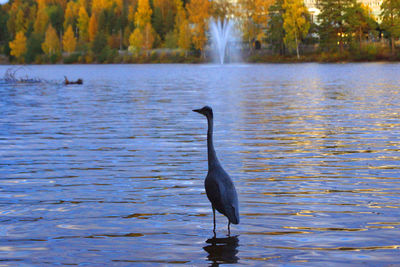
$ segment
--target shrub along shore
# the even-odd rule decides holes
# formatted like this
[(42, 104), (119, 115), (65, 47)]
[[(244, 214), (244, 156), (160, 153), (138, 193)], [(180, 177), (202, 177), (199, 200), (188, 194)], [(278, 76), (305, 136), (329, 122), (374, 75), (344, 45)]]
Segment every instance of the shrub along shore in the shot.
[[(214, 61), (210, 53), (205, 53), (204, 57), (199, 54), (194, 52), (188, 53), (179, 50), (161, 49), (156, 49), (143, 53), (131, 53), (127, 51), (110, 51), (106, 54), (99, 55), (76, 53), (63, 54), (52, 58), (38, 57), (32, 64), (128, 64), (154, 64), (161, 63), (165, 64), (200, 63), (209, 63)], [(386, 45), (366, 44), (360, 49), (350, 49), (343, 52), (335, 51), (331, 52), (319, 51), (307, 52), (303, 53), (298, 57), (292, 54), (286, 55), (280, 55), (275, 53), (269, 49), (264, 49), (249, 51), (243, 51), (240, 62), (229, 62), (229, 58), (226, 63), (300, 63), (313, 62), (324, 63), (347, 62), (396, 62), (400, 61), (400, 53), (395, 55), (391, 53), (390, 47)], [(21, 64), (11, 60), (5, 55), (0, 55), (0, 64)]]

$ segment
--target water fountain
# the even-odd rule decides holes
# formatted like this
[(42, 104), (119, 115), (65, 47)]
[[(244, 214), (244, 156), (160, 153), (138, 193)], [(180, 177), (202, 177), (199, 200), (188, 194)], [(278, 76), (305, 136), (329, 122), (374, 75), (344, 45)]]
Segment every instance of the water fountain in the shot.
[(234, 20), (224, 19), (225, 20), (215, 19), (211, 19), (210, 24), (211, 44), (213, 57), (217, 63), (224, 64), (227, 58), (230, 62), (233, 61), (240, 61), (240, 50), (237, 46), (233, 47), (234, 44), (238, 44), (240, 40), (240, 34), (236, 28), (236, 24)]

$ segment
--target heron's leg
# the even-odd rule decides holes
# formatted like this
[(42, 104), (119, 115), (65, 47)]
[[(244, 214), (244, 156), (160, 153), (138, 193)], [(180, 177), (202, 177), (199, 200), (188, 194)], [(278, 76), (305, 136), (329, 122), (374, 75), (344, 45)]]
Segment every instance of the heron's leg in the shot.
[(230, 236), (230, 221), (228, 219), (228, 236)]
[(213, 213), (213, 228), (214, 238), (216, 235), (216, 224), (215, 213), (215, 209), (216, 208), (212, 207)]

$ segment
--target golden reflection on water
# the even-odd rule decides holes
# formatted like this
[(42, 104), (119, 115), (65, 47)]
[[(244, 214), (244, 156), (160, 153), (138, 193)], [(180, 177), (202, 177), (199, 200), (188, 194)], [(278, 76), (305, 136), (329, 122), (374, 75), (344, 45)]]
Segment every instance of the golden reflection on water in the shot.
[(373, 250), (386, 250), (399, 249), (400, 245), (393, 245), (389, 246), (384, 246), (356, 247), (330, 247), (332, 248), (324, 247), (284, 247), (280, 246), (276, 247), (268, 246), (263, 246), (266, 248), (276, 248), (289, 250), (293, 250), (297, 249), (302, 250), (314, 250), (333, 251), (354, 251)]

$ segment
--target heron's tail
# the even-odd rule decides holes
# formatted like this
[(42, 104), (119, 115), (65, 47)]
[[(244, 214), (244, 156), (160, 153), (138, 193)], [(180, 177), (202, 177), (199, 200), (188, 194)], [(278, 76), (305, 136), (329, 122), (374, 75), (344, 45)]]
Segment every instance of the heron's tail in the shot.
[(231, 211), (227, 216), (229, 220), (232, 224), (239, 224), (240, 220), (238, 208), (236, 208), (232, 206), (232, 211), (231, 209), (232, 213)]

